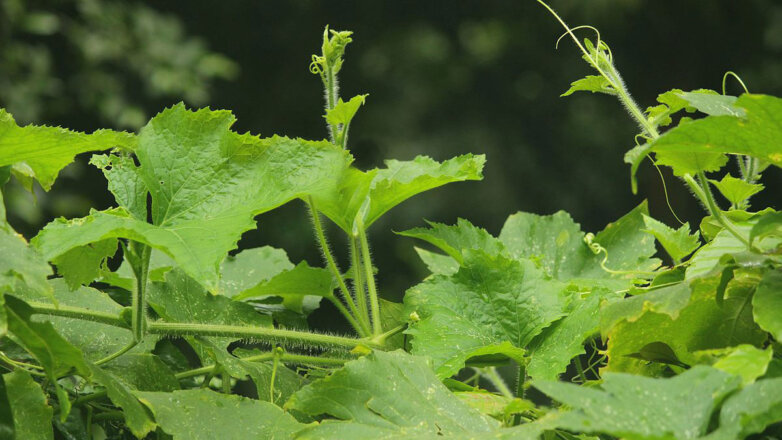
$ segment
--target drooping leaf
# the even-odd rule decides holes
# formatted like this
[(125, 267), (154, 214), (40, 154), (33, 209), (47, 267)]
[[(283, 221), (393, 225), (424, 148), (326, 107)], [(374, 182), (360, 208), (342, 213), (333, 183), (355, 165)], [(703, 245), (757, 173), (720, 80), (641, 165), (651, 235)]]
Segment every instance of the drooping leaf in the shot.
[(782, 269), (777, 269), (766, 272), (756, 290), (752, 300), (752, 309), (755, 322), (762, 328), (770, 333), (777, 341), (782, 340)]
[(99, 130), (91, 134), (76, 132), (57, 127), (28, 125), (23, 127), (18, 127), (11, 114), (0, 108), (0, 166), (23, 164), (32, 171), (32, 175), (47, 192), (56, 178), (60, 170), (71, 162), (77, 154), (89, 151), (104, 150), (116, 147), (120, 147), (130, 150), (134, 149), (136, 142), (135, 136), (129, 133), (109, 130)]
[(723, 196), (735, 206), (739, 206), (743, 202), (764, 189), (764, 185), (760, 184), (755, 184), (749, 183), (741, 179), (732, 177), (730, 174), (726, 174), (720, 181), (712, 180), (708, 180), (713, 184), (714, 184)]
[(459, 263), (463, 262), (463, 251), (468, 250), (479, 250), (491, 255), (500, 254), (504, 249), (503, 244), (484, 229), (473, 225), (469, 221), (459, 218), (456, 225), (451, 226), (428, 221), (430, 228), (415, 228), (397, 233), (400, 235), (420, 239), (430, 243), (445, 252)]
[(49, 322), (36, 322), (31, 319), (33, 312), (32, 308), (22, 301), (12, 296), (5, 295), (8, 329), (26, 350), (34, 356), (45, 370), (47, 377), (54, 387), (60, 404), (60, 417), (63, 422), (66, 418), (70, 409), (70, 401), (68, 396), (57, 381), (58, 377), (69, 372), (72, 368), (84, 377), (89, 377), (91, 372), (80, 350), (59, 335)]
[(777, 166), (782, 166), (782, 125), (780, 117), (782, 113), (782, 99), (767, 95), (745, 94), (736, 99), (735, 106), (745, 110), (746, 116), (742, 118), (733, 116), (710, 116), (698, 120), (686, 122), (669, 131), (653, 142), (652, 149), (661, 163), (672, 166), (676, 176), (700, 170), (713, 172), (723, 165), (727, 159), (724, 154), (742, 154), (755, 157)]
[[(499, 237), (514, 258), (529, 258), (539, 262), (548, 275), (562, 281), (569, 281), (575, 279), (616, 279), (621, 281), (615, 282), (617, 290), (625, 287), (631, 281), (626, 279), (626, 275), (616, 275), (606, 272), (601, 266), (604, 255), (595, 255), (584, 242), (585, 235), (567, 213), (560, 212), (547, 216), (542, 216), (526, 213), (517, 213), (508, 218)], [(650, 258), (655, 252), (654, 239), (644, 232), (643, 215), (648, 214), (647, 203), (643, 203), (596, 235), (594, 240), (606, 249), (608, 254), (606, 265), (610, 270), (650, 270), (658, 265), (658, 261)]]
[(150, 418), (142, 405), (132, 393), (132, 389), (126, 384), (112, 374), (93, 365), (88, 365), (92, 374), (92, 380), (98, 383), (104, 387), (110, 400), (116, 405), (121, 408), (126, 425), (137, 438), (143, 438), (151, 431), (155, 429), (156, 425), (154, 421)]
[(571, 83), (571, 87), (567, 91), (560, 95), (560, 97), (565, 97), (570, 95), (577, 91), (588, 91), (594, 93), (604, 93), (614, 95), (616, 92), (605, 77), (598, 75), (589, 75)]
[(490, 255), (480, 251), (468, 251), (458, 272), (451, 276), (437, 275), (410, 289), (405, 296), (406, 313), (416, 312), (421, 321), (413, 324), (407, 332), (412, 336), (412, 353), (428, 355), (433, 359), (439, 377), (448, 377), (459, 371), (468, 359), (479, 354), (502, 354), (518, 360), (525, 347), (544, 329), (562, 316), (566, 303), (563, 284), (549, 279), (530, 261)]
[(223, 261), (221, 269), (221, 294), (230, 297), (234, 297), (257, 285), (262, 282), (270, 279), (281, 272), (293, 269), (294, 265), (290, 262), (284, 250), (266, 246), (256, 248), (246, 249), (234, 256), (229, 256)]
[(776, 378), (759, 381), (747, 386), (739, 392), (728, 398), (722, 407), (719, 420), (720, 424), (718, 429), (706, 438), (710, 440), (729, 440), (748, 437), (752, 434), (760, 433), (769, 425), (782, 421), (782, 378)]
[(551, 397), (573, 408), (556, 421), (559, 427), (578, 432), (601, 433), (632, 440), (681, 439), (695, 439), (706, 433), (712, 413), (724, 397), (739, 387), (740, 381), (737, 377), (709, 367), (697, 366), (671, 379), (655, 379), (626, 374), (606, 373), (599, 388), (582, 387), (561, 382), (534, 382), (535, 387)]
[(482, 179), (482, 171), (486, 156), (467, 154), (440, 163), (426, 156), (419, 156), (411, 161), (386, 160), (386, 168), (369, 170), (365, 172), (350, 168), (340, 176), (338, 188), (327, 194), (317, 194), (314, 198), (317, 209), (328, 217), (347, 233), (352, 234), (354, 222), (357, 215), (361, 214), (363, 223), (367, 228), (382, 215), (395, 206), (415, 195), (452, 182)]
[[(12, 427), (15, 432), (15, 436), (2, 438), (9, 438), (39, 440), (50, 440), (54, 438), (51, 421), (53, 414), (53, 408), (48, 404), (46, 396), (38, 383), (34, 381), (30, 375), (22, 370), (16, 370), (10, 373), (2, 375), (0, 383), (4, 382), (10, 411), (12, 418)], [(4, 432), (0, 427), (0, 435)]]
[[(694, 351), (729, 347), (741, 344), (758, 345), (765, 340), (766, 334), (756, 326), (752, 318), (752, 309), (749, 305), (754, 287), (751, 279), (736, 278), (729, 283), (723, 301), (718, 303), (714, 293), (719, 280), (718, 276), (692, 281), (689, 301), (686, 306), (680, 309), (675, 319), (667, 313), (680, 307), (677, 292), (671, 292), (671, 296), (654, 306), (656, 311), (646, 310), (638, 317), (634, 311), (628, 319), (617, 322), (605, 334), (608, 339), (608, 370), (612, 371), (651, 375), (659, 374), (663, 365), (629, 357), (648, 344), (658, 342), (667, 344), (683, 364), (693, 365), (699, 361)], [(638, 310), (636, 302), (629, 310)]]
[(122, 174), (109, 173), (108, 177), (126, 178), (129, 173), (137, 173), (136, 182), (143, 182), (151, 197), (151, 223), (147, 223), (146, 213), (141, 219), (135, 200), (136, 192), (129, 189), (121, 194), (135, 194), (131, 197), (117, 196), (118, 202), (128, 206), (101, 212), (94, 212), (85, 218), (68, 221), (60, 219), (48, 225), (35, 239), (36, 244), (50, 260), (75, 248), (110, 238), (126, 238), (149, 245), (168, 254), (192, 277), (213, 291), (219, 290), (219, 265), (244, 232), (255, 227), (254, 216), (275, 208), (297, 197), (331, 190), (350, 160), (348, 154), (327, 142), (314, 142), (278, 137), (263, 139), (247, 134), (241, 135), (229, 130), (235, 119), (230, 112), (209, 110), (189, 111), (181, 104), (164, 111), (155, 117), (141, 131), (136, 152), (140, 166), (125, 165), (126, 169)]
[(174, 440), (203, 440), (222, 439), (227, 440), (272, 439), (276, 440), (293, 439), (295, 433), (305, 426), (273, 404), (232, 395), (219, 394), (210, 390), (181, 390), (170, 393), (156, 392), (139, 392), (135, 393), (144, 404), (149, 407), (157, 423), (163, 431), (172, 436)]
[(238, 300), (253, 299), (268, 296), (278, 296), (282, 298), (282, 303), (285, 307), (298, 313), (302, 313), (302, 308), (305, 297), (332, 297), (334, 288), (332, 275), (327, 269), (310, 267), (305, 260), (290, 270), (284, 270), (271, 278), (245, 290), (234, 298)]
[[(447, 437), (467, 433), (492, 432), (499, 424), (469, 407), (455, 396), (438, 380), (425, 360), (400, 351), (390, 352), (377, 352), (348, 363), (330, 376), (307, 385), (295, 394), (286, 404), (286, 408), (294, 409), (313, 416), (328, 415), (339, 419), (407, 435), (439, 435)], [(331, 422), (321, 426), (335, 425), (340, 422)]]
[(643, 217), (647, 232), (653, 235), (660, 243), (675, 262), (679, 262), (698, 248), (700, 243), (699, 238), (699, 233), (691, 234), (689, 224), (684, 224), (678, 229), (674, 229), (651, 217), (644, 215)]

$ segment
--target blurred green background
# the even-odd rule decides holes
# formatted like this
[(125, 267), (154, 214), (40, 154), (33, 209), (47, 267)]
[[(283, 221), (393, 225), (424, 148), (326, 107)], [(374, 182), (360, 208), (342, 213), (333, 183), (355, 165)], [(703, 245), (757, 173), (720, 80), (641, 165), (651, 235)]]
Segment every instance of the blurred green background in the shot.
[[(666, 206), (658, 172), (647, 163), (640, 169), (639, 196), (630, 194), (629, 168), (622, 159), (638, 129), (612, 97), (585, 94), (559, 99), (572, 81), (591, 72), (569, 41), (553, 48), (562, 29), (536, 1), (426, 1), (362, 2), (340, 1), (180, 1), (150, 2), (79, 0), (0, 0), (0, 103), (22, 123), (44, 123), (89, 131), (103, 127), (136, 130), (161, 108), (182, 100), (192, 107), (231, 108), (238, 117), (237, 130), (270, 135), (276, 133), (313, 139), (325, 138), (321, 83), (308, 69), (312, 54), (319, 51), (323, 27), (355, 31), (341, 75), (342, 95), (371, 94), (351, 127), (350, 147), (361, 167), (381, 166), (384, 158), (407, 160), (421, 153), (442, 160), (467, 152), (487, 154), (485, 181), (454, 184), (419, 196), (386, 215), (370, 230), (381, 289), (387, 298), (397, 298), (426, 273), (413, 250), (413, 240), (395, 236), (392, 231), (423, 225), (423, 219), (451, 223), (461, 216), (497, 234), (507, 216), (519, 210), (545, 214), (565, 209), (588, 231), (597, 231), (648, 197), (653, 216), (676, 225)], [(782, 95), (782, 3), (774, 0), (651, 1), (631, 0), (551, 0), (551, 4), (571, 25), (592, 24), (601, 30), (631, 91), (642, 107), (652, 105), (657, 94), (670, 89), (720, 88), (723, 73), (731, 69), (742, 77), (752, 92)], [(49, 195), (37, 189), (34, 196), (13, 183), (4, 189), (13, 226), (29, 237), (55, 216), (76, 217), (114, 204), (99, 172), (86, 164), (87, 155), (64, 170)], [(260, 229), (245, 234), (241, 247), (271, 245), (287, 249), (292, 260), (320, 264), (304, 206), (296, 202), (259, 218)], [(678, 181), (666, 173), (672, 206), (682, 218), (697, 223), (702, 213)], [(769, 170), (763, 181), (769, 189), (755, 199), (755, 206), (780, 206), (782, 181), (777, 170)], [(731, 80), (728, 93), (739, 94), (739, 86)], [(335, 234), (331, 243), (341, 248), (341, 238)]]

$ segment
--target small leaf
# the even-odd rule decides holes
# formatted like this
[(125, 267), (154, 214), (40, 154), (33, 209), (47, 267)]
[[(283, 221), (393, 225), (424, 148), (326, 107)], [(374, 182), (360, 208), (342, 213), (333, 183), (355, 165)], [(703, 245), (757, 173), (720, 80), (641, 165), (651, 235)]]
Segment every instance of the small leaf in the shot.
[(589, 75), (584, 78), (582, 78), (571, 83), (571, 87), (567, 91), (560, 95), (560, 97), (565, 97), (570, 95), (577, 91), (588, 91), (594, 93), (603, 93), (612, 95), (616, 95), (616, 92), (605, 77), (601, 75)]
[(89, 284), (99, 276), (103, 264), (107, 258), (113, 256), (117, 250), (117, 239), (107, 239), (79, 247), (73, 249), (51, 260), (57, 267), (58, 273), (64, 277), (70, 289), (75, 291), (79, 286)]
[(555, 423), (561, 428), (577, 432), (601, 433), (623, 438), (646, 439), (676, 438), (681, 440), (697, 438), (705, 433), (713, 412), (724, 397), (740, 386), (740, 380), (736, 377), (709, 367), (697, 366), (671, 379), (655, 379), (626, 374), (606, 373), (599, 388), (581, 387), (560, 382), (535, 382), (534, 386), (551, 397), (571, 407), (571, 411), (564, 413)]
[(726, 174), (721, 181), (708, 180), (715, 185), (723, 196), (735, 206), (739, 206), (753, 195), (763, 190), (765, 185), (759, 184), (752, 184), (744, 181), (744, 180), (732, 177), (730, 174)]
[(459, 262), (448, 255), (444, 255), (426, 250), (415, 246), (414, 249), (424, 263), (432, 274), (441, 275), (451, 275), (457, 272), (459, 268)]
[(696, 353), (696, 356), (704, 358), (702, 363), (710, 363), (713, 367), (742, 378), (743, 384), (746, 385), (751, 384), (766, 373), (773, 356), (773, 351), (770, 349), (762, 350), (752, 345), (746, 344), (738, 345), (738, 346), (712, 350), (704, 350)]
[(175, 440), (211, 440), (216, 439), (229, 440), (266, 439), (293, 440), (295, 432), (306, 426), (301, 424), (274, 404), (232, 395), (219, 394), (210, 390), (183, 390), (170, 393), (156, 392), (135, 392), (137, 396), (151, 411), (161, 429)]
[(626, 354), (626, 356), (649, 362), (653, 362), (673, 365), (683, 368), (688, 368), (689, 366), (680, 361), (669, 345), (662, 342), (652, 342), (642, 347), (637, 353)]
[(340, 97), (333, 109), (328, 109), (325, 116), (326, 120), (329, 124), (336, 125), (340, 124), (349, 125), (355, 115), (359, 109), (365, 102), (365, 100), (368, 95), (364, 94), (355, 96), (345, 103)]
[(684, 224), (678, 229), (674, 229), (669, 227), (663, 223), (646, 215), (643, 215), (645, 227), (645, 231), (653, 235), (660, 243), (676, 264), (697, 249), (700, 244), (698, 231), (691, 235), (689, 224)]
[(755, 322), (762, 328), (770, 333), (777, 340), (782, 340), (782, 303), (782, 269), (768, 270), (764, 275), (754, 294), (752, 301), (752, 309)]
[(256, 248), (246, 249), (233, 256), (229, 256), (223, 261), (221, 269), (221, 294), (230, 297), (234, 297), (264, 281), (268, 280), (283, 271), (293, 269), (294, 265), (289, 260), (284, 250), (266, 246)]

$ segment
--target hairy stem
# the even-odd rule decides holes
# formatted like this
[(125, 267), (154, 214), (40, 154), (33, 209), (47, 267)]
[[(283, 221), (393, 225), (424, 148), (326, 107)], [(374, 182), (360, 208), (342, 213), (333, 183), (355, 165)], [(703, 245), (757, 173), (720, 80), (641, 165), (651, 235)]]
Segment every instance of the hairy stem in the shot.
[(62, 305), (56, 306), (52, 304), (42, 303), (31, 301), (26, 302), (32, 308), (34, 313), (38, 314), (64, 317), (96, 322), (123, 328), (130, 328), (127, 322), (122, 319), (119, 315), (96, 311), (91, 310), (84, 308)]
[(353, 289), (359, 311), (360, 311), (359, 319), (365, 324), (369, 333), (371, 333), (370, 314), (367, 306), (366, 291), (362, 273), (363, 267), (359, 241), (358, 237), (349, 237), (352, 273), (353, 277)]
[(137, 340), (133, 340), (128, 344), (117, 351), (95, 362), (94, 365), (98, 366), (109, 362), (113, 360), (126, 353), (136, 346), (139, 342)]
[(361, 248), (366, 279), (367, 289), (370, 302), (371, 317), (373, 330), (373, 335), (378, 335), (383, 332), (381, 320), (379, 300), (374, 277), (373, 268), (368, 241), (363, 223), (359, 215), (356, 219), (357, 224), (358, 236), (360, 240)]
[(190, 323), (173, 323), (156, 321), (148, 323), (148, 332), (154, 334), (162, 334), (172, 336), (205, 336), (234, 337), (238, 339), (254, 339), (268, 341), (275, 341), (305, 344), (309, 346), (326, 347), (341, 347), (349, 349), (362, 345), (380, 348), (377, 344), (369, 340), (339, 336), (272, 328)]
[(323, 226), (320, 220), (320, 215), (316, 208), (314, 201), (312, 197), (308, 197), (307, 202), (310, 212), (317, 240), (323, 256), (332, 275), (337, 281), (339, 288), (344, 300), (347, 304), (351, 313), (347, 313), (344, 307), (337, 306), (361, 337), (369, 335), (369, 326), (361, 321), (361, 314), (354, 301), (333, 256), (326, 238)]

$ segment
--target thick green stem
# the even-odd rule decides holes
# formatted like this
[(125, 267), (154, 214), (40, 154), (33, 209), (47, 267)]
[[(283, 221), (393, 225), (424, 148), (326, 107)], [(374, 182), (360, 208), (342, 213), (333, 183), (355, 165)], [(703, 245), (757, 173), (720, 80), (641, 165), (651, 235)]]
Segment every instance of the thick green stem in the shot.
[[(336, 74), (331, 66), (326, 63), (323, 78), (326, 101), (326, 110), (330, 110), (334, 108), (338, 99), (338, 90), (339, 88)], [(327, 126), (331, 142), (337, 145), (336, 138), (339, 128), (338, 126), (331, 124), (327, 122)]]
[(26, 302), (33, 310), (35, 314), (55, 316), (91, 321), (123, 328), (129, 328), (129, 324), (118, 315), (90, 310), (84, 308), (61, 305), (56, 306), (52, 304), (41, 303), (32, 301)]
[(320, 220), (320, 215), (316, 208), (314, 201), (312, 197), (308, 197), (307, 201), (317, 239), (323, 256), (332, 275), (337, 281), (339, 288), (344, 300), (347, 304), (351, 313), (346, 313), (347, 311), (343, 308), (338, 307), (360, 336), (367, 336), (369, 333), (369, 327), (361, 321), (361, 314), (354, 301), (338, 267), (328, 244), (322, 224)]
[(360, 241), (367, 287), (370, 303), (372, 326), (374, 335), (378, 335), (383, 332), (381, 320), (379, 300), (374, 277), (373, 268), (369, 246), (364, 226), (359, 215), (356, 219), (357, 224), (358, 236)]
[(390, 330), (386, 331), (386, 332), (373, 337), (372, 341), (380, 345), (385, 345), (388, 339), (402, 332), (409, 326), (405, 323), (397, 326)]
[(366, 326), (368, 332), (371, 333), (370, 315), (367, 305), (366, 292), (365, 285), (363, 280), (364, 276), (362, 273), (363, 267), (359, 241), (358, 237), (349, 237), (353, 280), (353, 289), (360, 315), (359, 318)]
[(523, 399), (525, 396), (526, 391), (525, 388), (525, 383), (527, 379), (526, 365), (520, 364), (518, 366), (516, 386), (516, 397)]
[(271, 328), (188, 323), (172, 323), (156, 321), (148, 323), (148, 332), (154, 334), (162, 334), (172, 336), (203, 336), (234, 337), (238, 339), (254, 339), (272, 342), (302, 343), (310, 346), (329, 347), (341, 347), (349, 349), (362, 345), (380, 348), (377, 344), (369, 340), (307, 332)]
[(136, 279), (136, 284), (133, 292), (131, 308), (132, 317), (131, 324), (134, 340), (138, 342), (142, 340), (146, 332), (147, 316), (146, 291), (148, 278), (150, 255), (151, 257), (151, 247), (144, 245), (140, 245), (140, 258), (138, 266), (134, 268)]

